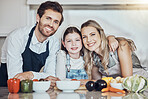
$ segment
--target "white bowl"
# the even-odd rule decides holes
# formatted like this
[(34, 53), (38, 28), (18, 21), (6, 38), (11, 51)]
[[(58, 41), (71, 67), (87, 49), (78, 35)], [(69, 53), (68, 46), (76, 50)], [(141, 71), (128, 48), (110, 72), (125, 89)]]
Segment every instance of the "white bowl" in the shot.
[(124, 89), (122, 85), (122, 83), (110, 83), (110, 86), (114, 88), (116, 88), (122, 90)]
[(33, 84), (33, 90), (36, 92), (46, 92), (50, 87), (50, 85), (51, 81), (34, 81)]
[(58, 89), (63, 90), (63, 92), (74, 92), (74, 90), (78, 89), (80, 86), (80, 81), (56, 81), (56, 85)]

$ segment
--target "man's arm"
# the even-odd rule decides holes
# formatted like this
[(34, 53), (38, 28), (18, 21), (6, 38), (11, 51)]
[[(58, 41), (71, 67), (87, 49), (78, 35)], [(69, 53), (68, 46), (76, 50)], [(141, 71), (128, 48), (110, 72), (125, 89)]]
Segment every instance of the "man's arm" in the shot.
[[(23, 49), (22, 43), (18, 37), (17, 35), (12, 35), (11, 37), (11, 35), (7, 38), (6, 45), (7, 43), (6, 47), (7, 45), (6, 49), (7, 65), (8, 78), (13, 78), (16, 74), (21, 73), (23, 72), (22, 68), (23, 62), (22, 63), (22, 58), (21, 54)], [(18, 30), (17, 32), (19, 32)]]

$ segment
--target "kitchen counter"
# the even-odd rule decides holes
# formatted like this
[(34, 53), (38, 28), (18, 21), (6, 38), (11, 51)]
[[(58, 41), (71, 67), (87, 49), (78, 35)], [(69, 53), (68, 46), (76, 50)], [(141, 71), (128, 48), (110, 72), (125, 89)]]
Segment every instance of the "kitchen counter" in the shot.
[(22, 93), (20, 92), (16, 94), (13, 94), (9, 93), (7, 87), (0, 87), (0, 99), (135, 99), (135, 96), (138, 99), (148, 99), (144, 97), (148, 97), (148, 91), (146, 91), (142, 93), (138, 94), (134, 93), (129, 93), (125, 95), (121, 94), (113, 93), (112, 92), (102, 93), (98, 91), (97, 91), (87, 92), (89, 91), (82, 89), (84, 90), (80, 89), (82, 90), (76, 90), (75, 92), (65, 93), (59, 90), (48, 90), (47, 92), (39, 93), (34, 92), (30, 93)]

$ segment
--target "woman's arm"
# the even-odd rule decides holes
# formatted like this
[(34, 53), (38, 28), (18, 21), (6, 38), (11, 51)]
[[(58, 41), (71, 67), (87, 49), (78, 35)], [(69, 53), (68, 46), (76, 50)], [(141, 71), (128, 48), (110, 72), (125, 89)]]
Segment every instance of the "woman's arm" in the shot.
[(102, 76), (100, 72), (99, 74), (99, 68), (95, 66), (93, 66), (92, 71), (92, 79), (95, 80), (101, 79)]
[(117, 51), (118, 51), (119, 62), (120, 60), (121, 72), (122, 76), (125, 77), (132, 76), (133, 74), (133, 69), (132, 62), (131, 51), (127, 41), (123, 40), (119, 42), (121, 46), (120, 45)]
[(116, 37), (112, 35), (108, 35), (110, 36), (107, 36), (108, 43), (109, 45), (110, 51), (114, 51), (113, 52), (118, 48), (118, 41), (114, 38)]

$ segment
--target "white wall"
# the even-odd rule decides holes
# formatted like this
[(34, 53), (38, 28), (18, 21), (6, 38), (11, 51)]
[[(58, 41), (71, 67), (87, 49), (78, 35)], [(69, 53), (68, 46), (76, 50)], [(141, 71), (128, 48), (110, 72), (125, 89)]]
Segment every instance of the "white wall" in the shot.
[(0, 0), (0, 36), (5, 33), (6, 34), (7, 34), (16, 28), (18, 28), (22, 26), (25, 26), (27, 22), (27, 19), (26, 15), (27, 17), (26, 12), (27, 14), (26, 10), (27, 12), (26, 0)]

